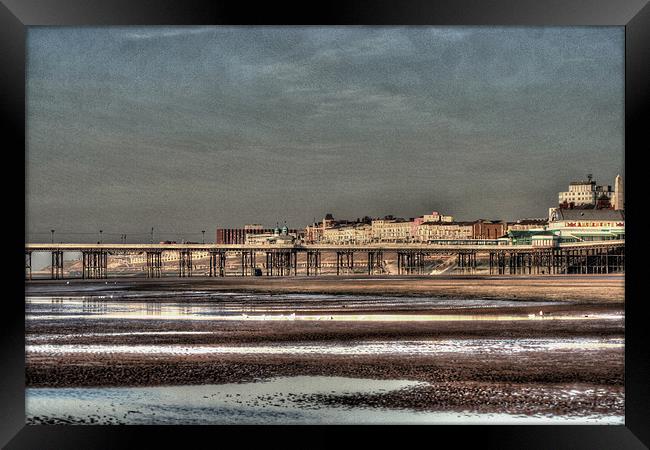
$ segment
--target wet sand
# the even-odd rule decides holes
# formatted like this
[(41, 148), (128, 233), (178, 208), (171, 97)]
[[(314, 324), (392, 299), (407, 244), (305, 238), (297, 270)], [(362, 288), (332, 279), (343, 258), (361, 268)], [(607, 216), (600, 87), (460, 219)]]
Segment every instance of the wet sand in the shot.
[[(371, 280), (343, 279), (291, 280), (155, 280), (134, 284), (132, 280), (108, 280), (113, 286), (97, 282), (72, 282), (64, 288), (65, 296), (96, 296), (109, 289), (118, 297), (119, 292), (140, 292), (139, 300), (149, 302), (148, 291), (171, 291), (164, 301), (187, 301), (195, 305), (213, 304), (214, 300), (184, 299), (180, 294), (189, 288), (203, 292), (309, 292), (348, 293), (360, 288), (368, 296), (394, 289), (403, 296), (427, 297), (427, 292), (446, 293), (455, 299), (454, 289), (464, 292), (461, 298), (488, 297), (477, 293), (487, 290), (504, 301), (504, 307), (496, 300), (491, 307), (459, 307), (448, 306), (425, 306), (413, 300), (413, 307), (381, 306), (364, 307), (362, 301), (342, 310), (347, 300), (324, 302), (311, 310), (308, 302), (297, 314), (371, 314), (465, 316), (469, 320), (403, 321), (383, 321), (219, 320), (171, 320), (163, 316), (146, 320), (102, 318), (101, 313), (93, 319), (31, 319), (26, 321), (27, 347), (34, 345), (125, 346), (136, 350), (143, 346), (167, 346), (192, 349), (226, 345), (241, 348), (241, 352), (211, 354), (122, 351), (118, 350), (60, 353), (28, 351), (26, 375), (27, 387), (161, 386), (241, 383), (293, 376), (333, 376), (382, 380), (413, 380), (426, 384), (391, 392), (359, 393), (352, 395), (322, 394), (297, 395), (294, 402), (327, 406), (385, 408), (431, 411), (503, 412), (528, 415), (555, 414), (623, 416), (624, 410), (624, 308), (622, 303), (623, 277), (562, 277), (507, 279), (429, 279)], [(419, 342), (452, 342), (460, 347), (458, 352), (411, 354), (407, 352), (335, 353), (273, 352), (273, 348), (309, 346), (346, 349), (366, 342), (396, 347)], [(564, 344), (543, 349), (534, 348), (511, 352), (507, 349), (526, 340)], [(43, 295), (53, 286), (61, 288), (61, 283), (34, 283), (27, 288), (28, 295)], [(91, 300), (86, 306), (91, 313), (103, 300)], [(271, 350), (259, 354), (247, 352), (253, 346)], [(469, 350), (463, 346), (476, 340), (477, 344)], [(234, 301), (225, 295), (221, 302)], [(485, 320), (471, 320), (480, 314)], [(528, 292), (535, 285), (540, 291)], [(503, 290), (517, 292), (509, 296)]]
[(245, 277), (201, 278), (133, 279), (125, 278), (100, 280), (34, 280), (27, 283), (27, 293), (51, 293), (62, 287), (66, 295), (89, 294), (85, 287), (93, 286), (132, 291), (159, 290), (172, 291), (176, 290), (199, 289), (205, 291), (324, 294), (433, 296), (447, 298), (470, 298), (563, 301), (579, 301), (589, 303), (624, 303), (624, 275), (612, 275), (570, 275), (472, 276), (459, 275), (447, 276), (371, 276), (338, 277), (334, 276), (309, 277)]

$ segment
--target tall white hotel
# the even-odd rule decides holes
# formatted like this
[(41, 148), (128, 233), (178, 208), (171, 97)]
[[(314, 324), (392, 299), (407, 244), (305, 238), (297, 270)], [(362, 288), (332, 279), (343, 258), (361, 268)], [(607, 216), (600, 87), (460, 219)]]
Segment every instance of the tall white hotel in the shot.
[(592, 175), (589, 174), (586, 181), (577, 181), (569, 183), (569, 190), (564, 192), (559, 192), (559, 204), (565, 203), (569, 204), (573, 203), (574, 206), (583, 205), (595, 205), (598, 200), (604, 195), (609, 199), (612, 205), (615, 210), (624, 210), (624, 197), (622, 176), (616, 175), (613, 191), (611, 186), (602, 186), (598, 185), (592, 179)]

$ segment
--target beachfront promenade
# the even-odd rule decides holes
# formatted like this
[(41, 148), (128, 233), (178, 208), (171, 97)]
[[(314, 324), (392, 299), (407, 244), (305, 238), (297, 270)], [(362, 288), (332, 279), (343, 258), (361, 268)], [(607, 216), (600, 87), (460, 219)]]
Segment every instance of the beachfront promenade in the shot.
[(151, 278), (162, 277), (162, 252), (176, 252), (178, 256), (178, 277), (192, 277), (192, 255), (197, 252), (209, 253), (209, 277), (226, 276), (226, 258), (237, 258), (239, 271), (227, 275), (252, 276), (257, 275), (276, 276), (319, 275), (323, 266), (323, 255), (335, 255), (336, 275), (353, 273), (361, 260), (369, 275), (384, 274), (383, 266), (386, 256), (390, 254), (396, 262), (398, 275), (423, 274), (432, 258), (444, 256), (453, 260), (457, 268), (467, 274), (476, 270), (479, 260), (485, 261), (491, 274), (595, 274), (624, 272), (624, 240), (615, 240), (563, 243), (552, 245), (513, 245), (502, 241), (469, 240), (440, 244), (408, 243), (380, 243), (357, 245), (301, 244), (225, 244), (169, 243), (151, 244), (29, 243), (25, 245), (25, 260), (26, 278), (31, 279), (32, 253), (41, 252), (51, 253), (51, 279), (63, 278), (63, 252), (81, 253), (82, 267), (81, 278), (106, 278), (108, 274), (108, 261), (111, 256), (146, 255), (145, 276)]

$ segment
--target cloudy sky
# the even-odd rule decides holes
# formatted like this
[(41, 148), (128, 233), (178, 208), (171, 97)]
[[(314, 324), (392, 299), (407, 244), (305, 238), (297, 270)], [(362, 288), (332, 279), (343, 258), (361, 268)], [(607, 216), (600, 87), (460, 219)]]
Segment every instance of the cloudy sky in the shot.
[(129, 241), (148, 240), (148, 231), (155, 226), (156, 238), (199, 240), (203, 229), (211, 242), (216, 226), (240, 226), (247, 223), (305, 225), (329, 211), (341, 219), (391, 214), (409, 218), (438, 209), (459, 219), (544, 217), (570, 181), (592, 172), (599, 183), (612, 184), (617, 173), (623, 174), (624, 122), (624, 29), (620, 27), (535, 28), (450, 27), (117, 27), (91, 28), (32, 27), (28, 30), (26, 191), (28, 239), (49, 240), (49, 229), (56, 228), (60, 240), (96, 240), (97, 229), (118, 243), (120, 233), (129, 233)]

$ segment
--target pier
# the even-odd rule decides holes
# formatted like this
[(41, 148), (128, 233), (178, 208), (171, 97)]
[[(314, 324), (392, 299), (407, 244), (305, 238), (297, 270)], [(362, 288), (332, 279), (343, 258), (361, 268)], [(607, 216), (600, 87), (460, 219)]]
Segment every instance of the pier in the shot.
[[(85, 244), (81, 243), (51, 244), (29, 243), (25, 245), (25, 277), (32, 280), (32, 253), (45, 252), (51, 254), (50, 279), (64, 278), (64, 252), (81, 253), (82, 268), (80, 277), (84, 279), (100, 279), (109, 277), (109, 257), (117, 255), (145, 255), (144, 276), (148, 278), (159, 278), (163, 276), (162, 254), (174, 251), (178, 256), (178, 277), (193, 277), (193, 254), (197, 252), (209, 253), (208, 277), (243, 276), (319, 276), (327, 265), (337, 275), (363, 274), (372, 275), (386, 274), (382, 263), (387, 254), (392, 254), (397, 264), (397, 275), (424, 275), (433, 258), (455, 259), (455, 269), (458, 273), (475, 274), (481, 262), (490, 275), (571, 274), (597, 274), (620, 273), (625, 271), (625, 247), (623, 239), (572, 243), (561, 243), (555, 246), (513, 245), (488, 245), (475, 242), (459, 245), (412, 244), (324, 245), (320, 244), (304, 245), (299, 244), (287, 245), (148, 244)], [(237, 273), (227, 273), (227, 258), (239, 260)], [(328, 264), (323, 262), (323, 255), (335, 256), (335, 262)]]

